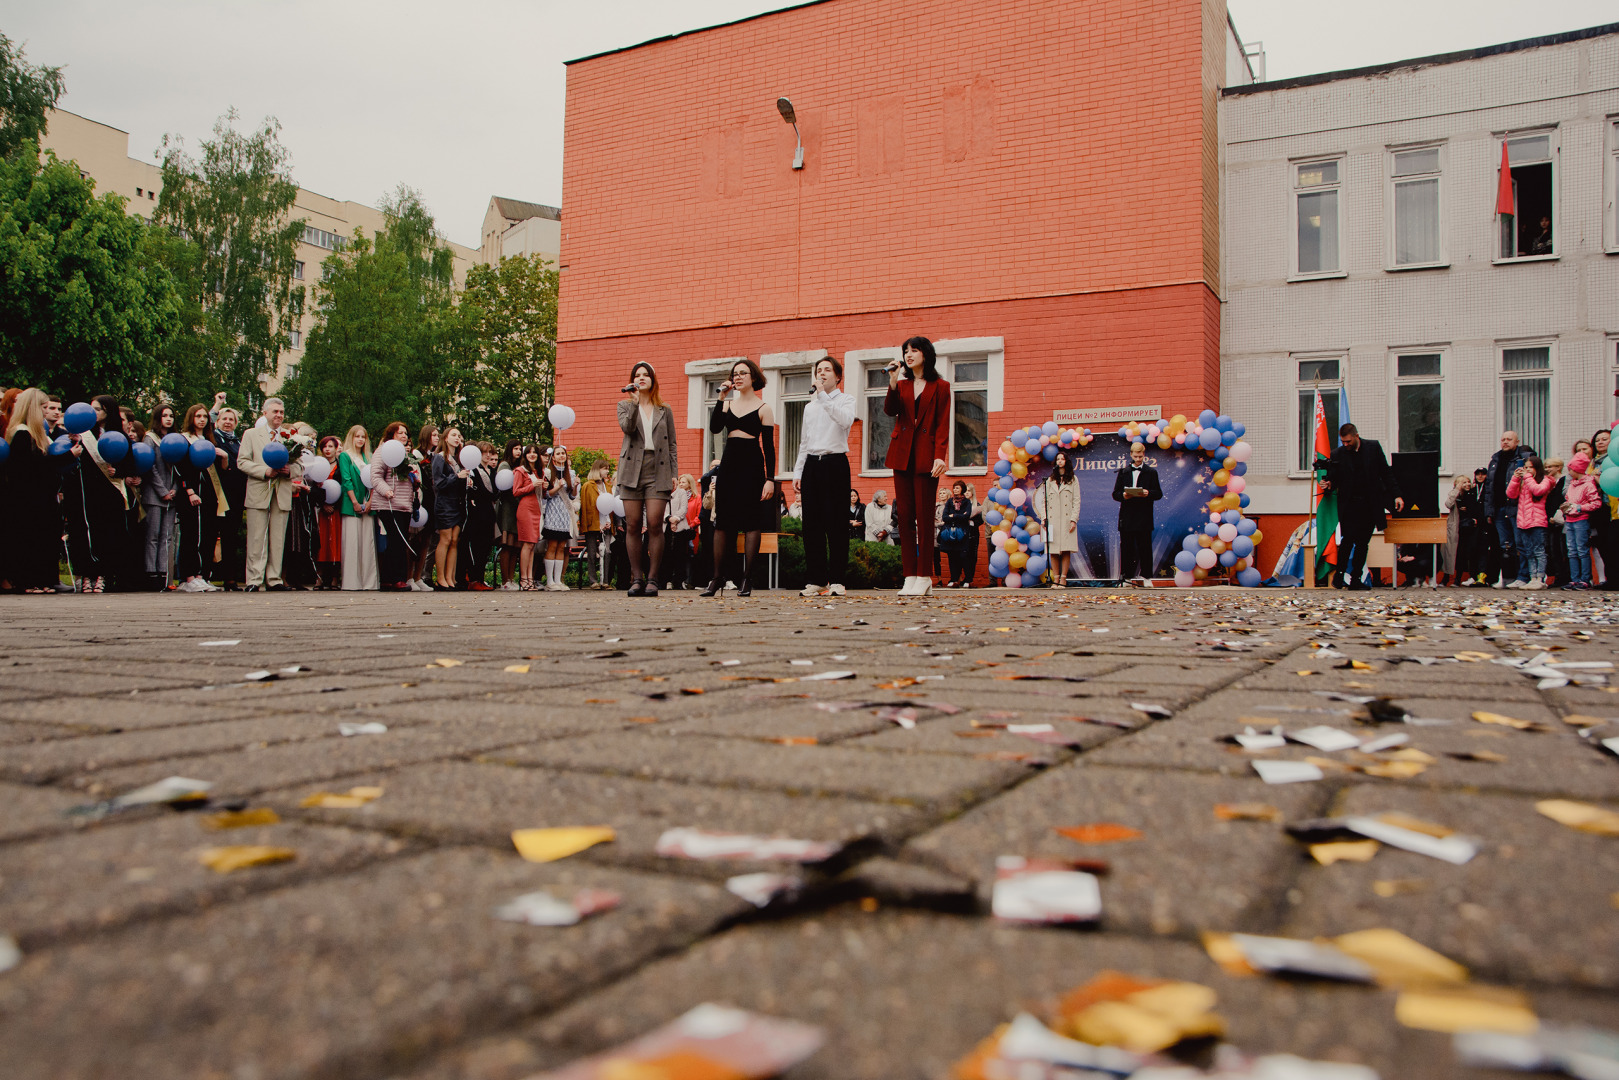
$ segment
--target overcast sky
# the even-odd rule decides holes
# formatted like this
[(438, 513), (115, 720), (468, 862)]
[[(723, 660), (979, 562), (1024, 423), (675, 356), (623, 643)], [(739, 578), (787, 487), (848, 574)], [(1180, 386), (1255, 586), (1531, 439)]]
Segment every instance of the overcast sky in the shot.
[[(786, 6), (761, 0), (320, 0), (0, 0), (0, 32), (25, 45), (31, 62), (65, 67), (64, 108), (129, 131), (131, 156), (150, 158), (166, 132), (180, 134), (193, 146), (232, 105), (251, 123), (269, 114), (280, 120), (299, 184), (332, 197), (374, 203), (401, 182), (419, 189), (449, 238), (475, 245), (489, 195), (498, 194), (552, 204), (560, 203), (564, 60)], [(1270, 79), (1353, 67), (1583, 28), (1619, 19), (1614, 0), (1365, 0), (1352, 4), (1308, 4), (1293, 0), (1228, 0), (1243, 39), (1264, 42)]]

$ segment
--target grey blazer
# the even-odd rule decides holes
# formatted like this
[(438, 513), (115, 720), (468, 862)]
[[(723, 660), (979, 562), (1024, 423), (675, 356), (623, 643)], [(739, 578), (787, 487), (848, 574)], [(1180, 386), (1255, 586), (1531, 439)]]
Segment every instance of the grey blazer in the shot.
[(667, 403), (655, 410), (653, 425), (654, 476), (641, 476), (645, 447), (641, 430), (639, 411), (636, 401), (625, 399), (618, 402), (617, 411), (623, 438), (617, 470), (617, 491), (621, 497), (626, 490), (634, 491), (651, 482), (654, 492), (671, 494), (678, 474), (678, 443), (673, 413)]

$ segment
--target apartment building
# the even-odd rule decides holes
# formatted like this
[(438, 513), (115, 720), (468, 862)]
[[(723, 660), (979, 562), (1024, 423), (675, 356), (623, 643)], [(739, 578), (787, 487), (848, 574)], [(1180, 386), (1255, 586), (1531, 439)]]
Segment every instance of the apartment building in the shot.
[(479, 262), (497, 266), (502, 258), (538, 255), (553, 264), (559, 263), (561, 235), (561, 212), (559, 208), (495, 195), (490, 199), (481, 231), (481, 244), (478, 255)]

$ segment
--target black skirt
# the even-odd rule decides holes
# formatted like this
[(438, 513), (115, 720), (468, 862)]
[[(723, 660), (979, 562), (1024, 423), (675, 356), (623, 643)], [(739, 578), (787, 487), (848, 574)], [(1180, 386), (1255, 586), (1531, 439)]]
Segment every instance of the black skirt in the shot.
[(770, 511), (774, 501), (762, 500), (763, 487), (767, 479), (762, 452), (757, 438), (727, 438), (716, 480), (714, 528), (730, 532), (760, 531), (771, 528), (773, 516)]

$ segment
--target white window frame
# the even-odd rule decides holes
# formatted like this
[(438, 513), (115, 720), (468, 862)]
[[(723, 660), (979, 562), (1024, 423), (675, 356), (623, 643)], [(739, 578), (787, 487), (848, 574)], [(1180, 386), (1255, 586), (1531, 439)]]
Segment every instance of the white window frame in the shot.
[[(1387, 449), (1390, 454), (1400, 452), (1399, 386), (1439, 384), (1441, 405), (1441, 438), (1439, 471), (1441, 475), (1450, 475), (1450, 447), (1451, 441), (1450, 406), (1451, 401), (1447, 375), (1450, 365), (1450, 344), (1427, 344), (1391, 349), (1388, 354), (1389, 389), (1390, 443)], [(1440, 374), (1432, 376), (1399, 376), (1399, 361), (1400, 357), (1439, 355)]]
[(289, 341), (291, 349), (302, 349), (302, 331), (295, 329), (289, 332)]
[(706, 391), (706, 381), (711, 378), (726, 379), (736, 363), (750, 358), (743, 356), (727, 357), (692, 361), (685, 364), (684, 371), (688, 383), (686, 428), (699, 431), (700, 445), (704, 453), (700, 463), (702, 467), (693, 471), (694, 476), (707, 472), (711, 458), (709, 454), (708, 407), (715, 399)]
[(1612, 255), (1619, 255), (1619, 115), (1611, 115), (1606, 118), (1605, 128), (1606, 136), (1605, 172), (1603, 190), (1605, 252)]
[(867, 372), (873, 368), (882, 369), (901, 358), (901, 350), (897, 346), (851, 350), (845, 352), (844, 361), (845, 368), (844, 383), (845, 391), (853, 393), (858, 398), (857, 420), (861, 428), (857, 474), (862, 477), (880, 478), (893, 476), (893, 471), (887, 468), (867, 469), (870, 425), (866, 421), (868, 410), (867, 398), (877, 393), (866, 388)]
[[(1334, 380), (1321, 380), (1320, 388), (1339, 391), (1340, 399), (1347, 394), (1349, 355), (1347, 350), (1329, 351), (1289, 354), (1287, 359), (1292, 377), (1290, 381), (1288, 428), (1289, 452), (1287, 462), (1287, 475), (1293, 479), (1308, 479), (1313, 475), (1310, 469), (1300, 470), (1297, 465), (1301, 451), (1296, 411), (1299, 393), (1304, 390), (1313, 390), (1318, 384), (1313, 380), (1306, 382), (1301, 380), (1299, 374), (1300, 364), (1309, 362), (1338, 361), (1340, 375)], [(1335, 442), (1337, 433), (1331, 432), (1329, 437)]]
[[(984, 385), (987, 392), (987, 413), (991, 416), (1004, 410), (1004, 388), (1005, 348), (1004, 337), (975, 337), (958, 339), (942, 339), (934, 343), (941, 376), (950, 381), (954, 390), (955, 363), (983, 362), (988, 365)], [(985, 466), (948, 467), (946, 476), (987, 476), (994, 461), (987, 457)], [(954, 398), (953, 393), (949, 421), (949, 441), (947, 462), (953, 462), (955, 447)], [(995, 445), (991, 436), (989, 447)]]
[(796, 459), (797, 447), (789, 456), (785, 442), (785, 429), (781, 424), (785, 416), (785, 401), (790, 400), (808, 400), (814, 394), (786, 396), (783, 392), (783, 385), (786, 375), (812, 373), (815, 364), (829, 355), (825, 348), (778, 353), (769, 353), (761, 355), (759, 363), (768, 383), (762, 395), (771, 408), (780, 436), (778, 440), (777, 481), (790, 480)]
[(305, 279), (305, 262), (302, 260), (294, 260), (292, 274), (292, 279), (301, 281)]
[[(1552, 211), (1553, 251), (1549, 254), (1516, 256), (1503, 256), (1500, 252), (1500, 231), (1502, 214), (1492, 214), (1492, 264), (1499, 265), (1552, 261), (1561, 257), (1560, 244), (1562, 217), (1559, 187), (1560, 173), (1558, 166), (1560, 155), (1559, 128), (1554, 126), (1498, 133), (1495, 147), (1496, 179), (1498, 184), (1502, 145), (1524, 139), (1544, 137), (1548, 139), (1548, 156), (1546, 160), (1552, 167), (1551, 193)], [(1514, 221), (1515, 230), (1521, 225), (1521, 221)], [(1527, 162), (1534, 165), (1540, 162)]]
[[(1289, 161), (1290, 183), (1289, 249), (1290, 255), (1288, 282), (1346, 278), (1344, 218), (1346, 155), (1313, 156)], [(1299, 270), (1298, 229), (1300, 196), (1330, 191), (1338, 192), (1337, 207), (1338, 266), (1335, 270), (1304, 273)], [(1309, 165), (1337, 164), (1339, 177), (1334, 183), (1301, 188), (1298, 181), (1299, 171)]]
[[(1386, 272), (1402, 272), (1449, 267), (1448, 238), (1446, 219), (1448, 204), (1445, 179), (1448, 162), (1448, 143), (1441, 141), (1427, 141), (1419, 143), (1386, 147), (1384, 169), (1386, 220)], [(1394, 173), (1396, 155), (1431, 149), (1438, 150), (1438, 172), (1417, 174), (1398, 178), (1400, 184), (1437, 178), (1437, 199), (1438, 257), (1436, 261), (1400, 264), (1396, 262), (1396, 179)]]
[[(1554, 453), (1551, 447), (1561, 445), (1561, 436), (1559, 431), (1557, 337), (1539, 337), (1535, 338), (1498, 340), (1494, 343), (1493, 361), (1496, 384), (1494, 407), (1496, 418), (1495, 432), (1506, 430), (1504, 392), (1504, 383), (1514, 380), (1545, 378), (1548, 382), (1548, 446), (1534, 446), (1535, 450), (1544, 457)], [(1504, 371), (1504, 351), (1530, 348), (1547, 348), (1548, 367), (1542, 371), (1536, 370), (1509, 372)], [(1521, 441), (1524, 433), (1518, 432)]]

